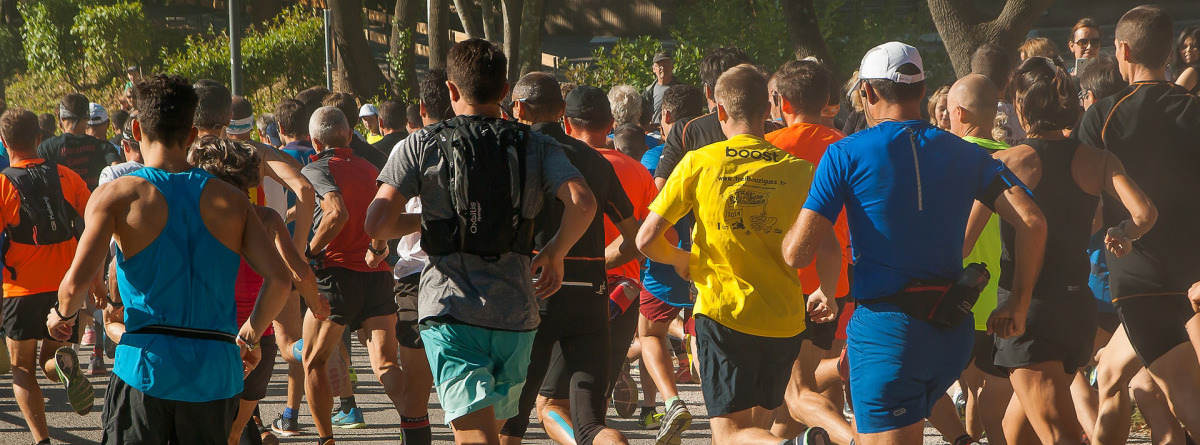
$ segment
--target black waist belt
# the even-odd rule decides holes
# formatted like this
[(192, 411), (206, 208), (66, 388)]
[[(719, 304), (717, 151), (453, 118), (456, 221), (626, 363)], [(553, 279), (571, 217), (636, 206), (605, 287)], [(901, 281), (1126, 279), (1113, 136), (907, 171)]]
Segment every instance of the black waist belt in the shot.
[(202, 340), (210, 340), (226, 342), (232, 344), (236, 344), (236, 335), (218, 331), (171, 326), (159, 325), (150, 325), (127, 333), (136, 334), (154, 334)]

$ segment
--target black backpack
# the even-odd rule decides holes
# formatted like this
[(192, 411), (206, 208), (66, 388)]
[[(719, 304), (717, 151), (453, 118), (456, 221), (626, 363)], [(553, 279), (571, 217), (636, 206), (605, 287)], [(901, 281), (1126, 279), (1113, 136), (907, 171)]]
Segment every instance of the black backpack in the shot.
[(527, 147), (531, 131), (528, 126), (500, 119), (481, 116), (458, 116), (433, 126), (431, 132), (444, 163), (443, 173), (455, 217), (441, 220), (422, 219), (422, 247), (429, 255), (444, 255), (456, 252), (477, 255), (494, 262), (504, 253), (532, 254), (533, 238), (533, 223), (522, 212), (525, 197)]
[[(57, 244), (74, 238), (78, 239), (83, 230), (83, 219), (73, 206), (69, 204), (63, 195), (57, 164), (50, 162), (24, 167), (8, 167), (1, 172), (17, 190), (20, 197), (19, 224), (6, 226), (3, 230), (5, 237), (0, 256), (4, 256), (12, 243), (41, 246)], [(16, 270), (5, 261), (5, 267), (15, 280), (17, 275)]]

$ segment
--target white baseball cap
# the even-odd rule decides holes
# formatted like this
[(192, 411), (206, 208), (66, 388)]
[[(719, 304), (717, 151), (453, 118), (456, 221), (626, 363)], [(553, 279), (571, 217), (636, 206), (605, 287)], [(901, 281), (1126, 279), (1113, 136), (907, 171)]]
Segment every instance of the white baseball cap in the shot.
[[(921, 56), (915, 47), (899, 42), (893, 41), (874, 47), (865, 54), (860, 65), (859, 80), (884, 79), (903, 84), (911, 84), (923, 81), (925, 77)], [(920, 71), (916, 74), (902, 74), (898, 70), (901, 66), (912, 63)]]
[(110, 117), (105, 108), (99, 104), (95, 103), (89, 103), (89, 114), (88, 125), (95, 125), (102, 124), (109, 121)]
[(376, 106), (370, 103), (362, 105), (357, 116), (361, 118), (369, 116), (374, 116), (378, 114)]

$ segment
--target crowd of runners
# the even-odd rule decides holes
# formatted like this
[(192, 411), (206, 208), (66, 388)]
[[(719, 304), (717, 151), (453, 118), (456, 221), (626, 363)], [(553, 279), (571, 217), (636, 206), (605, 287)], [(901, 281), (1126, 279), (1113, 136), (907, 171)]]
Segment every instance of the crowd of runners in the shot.
[[(1047, 39), (1030, 39), (1015, 56), (988, 44), (972, 54), (971, 73), (942, 88), (929, 88), (918, 49), (895, 41), (870, 49), (848, 83), (815, 58), (762, 68), (736, 48), (714, 48), (700, 61), (700, 87), (677, 82), (670, 53), (653, 57), (654, 83), (644, 90), (567, 84), (538, 71), (509, 83), (504, 52), (490, 42), (472, 38), (450, 48), (445, 70), (432, 70), (419, 83), (419, 103), (360, 104), (355, 96), (315, 86), (255, 117), (252, 104), (217, 81), (130, 72), (128, 90), (113, 114), (79, 94), (67, 94), (48, 120), (14, 104), (0, 118), (5, 168), (0, 176), (0, 220), (4, 224), (3, 325), (15, 397), (36, 445), (51, 443), (38, 376), (64, 385), (72, 410), (87, 415), (96, 400), (89, 377), (110, 374), (100, 427), (106, 444), (261, 444), (304, 433), (323, 445), (334, 443), (335, 429), (367, 426), (355, 399), (350, 353), (355, 336), (398, 416), (405, 445), (432, 443), (428, 406), (433, 389), (457, 444), (520, 444), (535, 414), (547, 436), (562, 444), (628, 444), (627, 436), (605, 423), (609, 405), (657, 433), (657, 445), (678, 445), (693, 419), (677, 384), (699, 382), (714, 444), (920, 444), (926, 420), (951, 444), (1122, 444), (1128, 439), (1133, 397), (1157, 444), (1189, 443), (1200, 430), (1200, 204), (1200, 27), (1176, 35), (1166, 11), (1142, 5), (1124, 14), (1109, 37), (1090, 18), (1078, 21), (1068, 45), (1077, 60), (1070, 70)], [(258, 409), (278, 360), (286, 362), (287, 397), (283, 411), (267, 417)], [(641, 406), (629, 374), (630, 362), (640, 366)], [(1115, 54), (1100, 54), (1101, 41), (1115, 44)]]

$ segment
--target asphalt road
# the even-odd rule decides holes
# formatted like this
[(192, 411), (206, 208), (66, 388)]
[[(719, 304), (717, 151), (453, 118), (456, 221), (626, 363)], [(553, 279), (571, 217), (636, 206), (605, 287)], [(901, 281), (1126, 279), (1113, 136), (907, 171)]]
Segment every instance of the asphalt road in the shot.
[[(335, 436), (340, 444), (401, 443), (399, 418), (375, 377), (371, 374), (365, 350), (355, 341), (354, 363), (358, 371), (359, 383), (356, 389), (357, 404), (363, 409), (367, 428), (352, 430), (335, 430)], [(40, 380), (47, 402), (47, 417), (53, 443), (82, 444), (98, 443), (100, 439), (100, 416), (105, 388), (109, 378), (105, 377), (91, 377), (97, 392), (97, 401), (93, 412), (86, 416), (77, 416), (67, 404), (65, 389), (45, 379)], [(32, 436), (28, 433), (24, 419), (13, 397), (10, 374), (0, 377), (0, 445), (32, 443)], [(681, 385), (681, 396), (696, 417), (691, 429), (685, 434), (684, 445), (694, 445), (711, 443), (707, 419), (698, 384)], [(269, 388), (268, 397), (262, 401), (261, 412), (268, 422), (282, 411), (286, 389), (286, 366), (279, 360)], [(638, 429), (635, 419), (621, 419), (609, 408), (609, 425), (625, 433), (634, 444), (653, 444), (654, 431)], [(447, 426), (442, 423), (442, 413), (433, 392), (430, 399), (431, 419), (435, 443), (452, 443), (453, 437)], [(307, 408), (302, 406), (300, 418), (303, 434), (292, 438), (281, 438), (282, 443), (312, 443), (316, 439)], [(552, 444), (539, 427), (535, 416), (526, 438), (526, 444)], [(925, 444), (945, 443), (933, 428), (926, 428)], [(1145, 437), (1131, 437), (1130, 443), (1146, 443)]]

